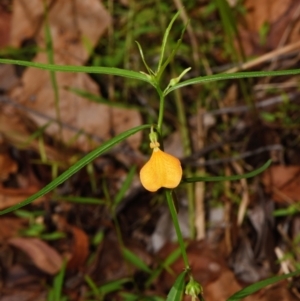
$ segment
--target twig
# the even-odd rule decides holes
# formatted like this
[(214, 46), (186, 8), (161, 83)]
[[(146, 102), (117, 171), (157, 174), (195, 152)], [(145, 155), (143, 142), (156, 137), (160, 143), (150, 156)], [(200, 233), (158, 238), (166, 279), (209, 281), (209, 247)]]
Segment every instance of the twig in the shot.
[(234, 73), (239, 71), (243, 71), (254, 67), (269, 60), (284, 54), (286, 54), (296, 50), (300, 50), (300, 41), (296, 41), (298, 42), (293, 43), (270, 52), (255, 59), (245, 63), (237, 67), (232, 68), (226, 71), (225, 73)]

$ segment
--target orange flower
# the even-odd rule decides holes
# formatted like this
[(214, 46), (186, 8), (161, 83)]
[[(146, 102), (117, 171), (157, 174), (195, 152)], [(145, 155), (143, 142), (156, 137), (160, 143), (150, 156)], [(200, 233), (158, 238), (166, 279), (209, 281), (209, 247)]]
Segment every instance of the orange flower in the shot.
[(158, 191), (157, 190), (162, 187), (169, 188), (174, 188), (178, 186), (181, 180), (182, 176), (182, 170), (180, 162), (177, 158), (171, 155), (166, 153), (159, 149), (159, 142), (152, 142), (149, 147), (153, 148), (153, 152), (151, 156), (149, 161), (144, 165), (140, 172), (140, 178), (141, 182), (145, 189), (152, 192)]

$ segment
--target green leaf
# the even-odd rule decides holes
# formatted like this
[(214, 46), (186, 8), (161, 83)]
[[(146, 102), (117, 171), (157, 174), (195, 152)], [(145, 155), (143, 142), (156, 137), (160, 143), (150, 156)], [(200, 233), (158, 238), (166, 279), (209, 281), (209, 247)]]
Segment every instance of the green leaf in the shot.
[[(166, 59), (162, 66), (158, 69), (157, 74), (157, 80), (159, 81), (161, 76), (165, 69), (174, 57), (181, 44), (183, 37), (184, 34), (188, 25), (188, 23), (186, 23), (183, 29), (182, 29), (180, 38), (177, 41), (176, 45), (174, 49), (172, 49), (171, 53)], [(167, 87), (164, 92), (168, 90), (168, 87)]]
[(129, 171), (126, 178), (121, 187), (121, 189), (120, 189), (115, 197), (113, 202), (115, 206), (119, 204), (122, 200), (124, 196), (128, 190), (131, 183), (135, 174), (136, 168), (135, 164)]
[(229, 73), (225, 73), (212, 75), (193, 78), (185, 81), (183, 81), (169, 88), (165, 93), (165, 95), (169, 94), (170, 92), (183, 87), (185, 86), (197, 84), (210, 82), (224, 80), (232, 79), (247, 78), (258, 77), (273, 76), (277, 76), (296, 75), (300, 74), (300, 69), (295, 69), (291, 70), (269, 71), (261, 71), (245, 72)]
[(99, 67), (83, 66), (61, 65), (45, 64), (41, 63), (24, 61), (18, 60), (4, 59), (0, 59), (0, 63), (7, 64), (11, 64), (37, 68), (51, 71), (70, 72), (79, 72), (90, 73), (105, 74), (119, 76), (127, 78), (135, 79), (147, 82), (151, 84), (151, 82), (147, 76), (138, 72), (118, 68), (108, 67)]
[(147, 69), (148, 73), (149, 76), (154, 75), (154, 73), (151, 69), (146, 62), (146, 61), (144, 57), (143, 51), (141, 45), (140, 46), (139, 42), (136, 41), (136, 43), (138, 47), (140, 54), (141, 57), (145, 67)]
[(233, 11), (226, 0), (215, 0), (216, 7), (218, 8), (222, 23), (224, 29), (228, 39), (232, 39), (229, 41), (233, 44), (233, 39), (234, 39), (237, 32), (236, 18), (235, 17), (233, 13)]
[(273, 160), (268, 160), (264, 165), (257, 169), (251, 172), (244, 174), (239, 175), (227, 176), (201, 177), (196, 177), (186, 178), (182, 180), (182, 183), (186, 183), (201, 182), (201, 181), (206, 182), (228, 181), (239, 180), (245, 178), (250, 178), (255, 176), (259, 174), (265, 170), (271, 165), (272, 161)]
[(147, 287), (152, 284), (155, 279), (159, 276), (164, 269), (168, 270), (166, 271), (170, 271), (170, 270), (169, 266), (172, 264), (180, 257), (181, 253), (181, 249), (179, 248), (177, 248), (164, 260), (162, 264), (155, 269), (147, 280), (145, 286)]
[(147, 273), (151, 273), (152, 272), (150, 268), (136, 255), (128, 249), (124, 247), (122, 249), (122, 253), (124, 257), (127, 261), (131, 263), (138, 268)]
[(147, 124), (136, 127), (124, 132), (104, 143), (77, 162), (67, 170), (54, 180), (47, 185), (42, 189), (36, 193), (20, 203), (6, 209), (2, 211), (0, 211), (0, 215), (6, 214), (22, 207), (32, 202), (38, 198), (51, 191), (59, 185), (65, 181), (78, 171), (88, 164), (100, 155), (104, 153), (110, 149), (115, 145), (119, 143), (130, 136), (140, 131), (151, 127), (152, 126)]
[(185, 278), (187, 271), (183, 271), (177, 278), (168, 295), (166, 301), (181, 301), (184, 290), (185, 284)]
[(227, 301), (237, 301), (242, 299), (250, 295), (267, 286), (275, 283), (288, 278), (299, 275), (300, 274), (300, 270), (294, 272), (283, 275), (272, 277), (253, 284), (239, 291), (231, 296)]
[(166, 30), (165, 31), (162, 43), (161, 49), (161, 53), (157, 70), (157, 72), (155, 73), (159, 74), (159, 73), (161, 74), (160, 70), (164, 59), (165, 50), (167, 42), (167, 41), (169, 34), (174, 22), (178, 16), (180, 12), (179, 10), (173, 17), (168, 26)]
[(96, 198), (88, 197), (69, 196), (68, 196), (53, 196), (53, 198), (52, 199), (60, 201), (64, 201), (76, 203), (87, 204), (91, 204), (98, 205), (105, 204), (106, 202), (105, 200)]
[(66, 266), (66, 261), (64, 261), (60, 271), (54, 279), (53, 286), (53, 287), (49, 293), (47, 300), (50, 301), (57, 301), (64, 300), (64, 298), (62, 296), (62, 291), (64, 278), (65, 274)]

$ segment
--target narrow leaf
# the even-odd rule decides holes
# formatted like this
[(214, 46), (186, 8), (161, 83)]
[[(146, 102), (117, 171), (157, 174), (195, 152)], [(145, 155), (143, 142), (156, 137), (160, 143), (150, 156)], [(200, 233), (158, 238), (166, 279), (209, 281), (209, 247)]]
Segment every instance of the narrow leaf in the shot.
[[(172, 50), (171, 54), (168, 56), (163, 64), (159, 69), (157, 72), (157, 79), (159, 80), (161, 76), (165, 69), (174, 57), (181, 44), (183, 38), (184, 32), (185, 32), (188, 25), (188, 23), (186, 23), (183, 29), (182, 29), (180, 38), (177, 41), (175, 48), (173, 49)], [(168, 86), (166, 89), (167, 92), (168, 88)]]
[(225, 73), (198, 77), (183, 81), (169, 88), (169, 90), (165, 92), (165, 95), (169, 94), (170, 92), (183, 87), (185, 86), (197, 84), (210, 82), (230, 79), (249, 78), (256, 77), (275, 76), (279, 76), (296, 75), (300, 74), (300, 69), (294, 69), (292, 70), (268, 71), (255, 71), (249, 72)]
[(136, 43), (138, 47), (140, 54), (141, 57), (145, 67), (147, 69), (148, 73), (150, 76), (154, 74), (154, 73), (151, 69), (146, 62), (145, 58), (144, 57), (143, 51), (141, 45), (140, 46), (139, 42), (136, 41)]
[(127, 261), (131, 263), (138, 268), (143, 271), (147, 273), (151, 273), (152, 272), (150, 268), (136, 255), (128, 249), (127, 248), (123, 248), (122, 251), (124, 257)]
[(168, 26), (165, 32), (162, 43), (161, 49), (160, 53), (161, 52), (160, 58), (157, 71), (156, 73), (160, 73), (161, 66), (164, 58), (165, 50), (167, 42), (168, 37), (171, 29), (174, 22), (178, 16), (180, 12), (179, 10), (174, 16)]
[(2, 215), (20, 208), (32, 202), (38, 198), (51, 191), (59, 185), (65, 181), (78, 171), (88, 164), (100, 155), (104, 153), (120, 142), (139, 131), (146, 129), (151, 127), (151, 125), (143, 125), (131, 129), (127, 131), (122, 133), (115, 137), (104, 143), (99, 147), (94, 150), (77, 162), (67, 170), (54, 180), (47, 185), (42, 189), (30, 197), (20, 203), (6, 209), (2, 211), (0, 211), (0, 215)]
[(239, 175), (227, 176), (202, 177), (198, 177), (184, 178), (182, 182), (184, 183), (201, 182), (201, 181), (206, 182), (228, 181), (239, 180), (241, 179), (253, 177), (259, 174), (265, 170), (271, 165), (272, 161), (273, 160), (268, 160), (264, 165), (257, 169), (251, 172), (244, 174)]
[(128, 190), (131, 183), (135, 174), (136, 168), (135, 164), (134, 166), (132, 166), (128, 173), (126, 178), (122, 185), (120, 190), (118, 192), (113, 201), (114, 205), (118, 205), (122, 200), (125, 194)]
[(11, 64), (37, 68), (51, 71), (70, 72), (79, 72), (90, 73), (105, 74), (118, 76), (145, 81), (145, 82), (152, 83), (147, 76), (138, 72), (111, 67), (101, 67), (83, 66), (61, 65), (45, 64), (41, 63), (24, 61), (18, 60), (4, 59), (0, 59), (0, 63), (7, 64)]
[(166, 301), (181, 301), (184, 290), (185, 284), (185, 277), (187, 272), (185, 271), (183, 271), (177, 278), (168, 295)]
[(269, 278), (253, 284), (239, 291), (227, 299), (227, 301), (237, 301), (242, 299), (250, 295), (267, 286), (275, 283), (288, 278), (299, 275), (300, 274), (300, 270), (294, 272), (282, 275)]

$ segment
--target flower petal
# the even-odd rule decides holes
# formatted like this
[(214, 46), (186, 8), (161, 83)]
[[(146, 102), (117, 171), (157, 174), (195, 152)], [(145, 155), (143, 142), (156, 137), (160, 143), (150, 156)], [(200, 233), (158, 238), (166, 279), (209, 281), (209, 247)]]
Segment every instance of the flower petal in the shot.
[(178, 186), (181, 180), (182, 176), (182, 170), (180, 162), (177, 158), (160, 150), (159, 148), (154, 148), (153, 152), (149, 161), (143, 167), (140, 172), (140, 176), (141, 182), (144, 188), (152, 192), (157, 191), (160, 187), (170, 188), (174, 188)]

